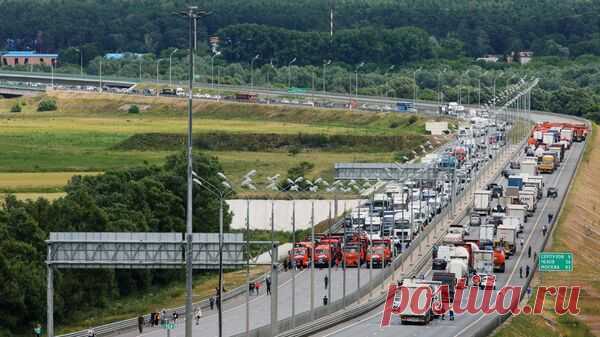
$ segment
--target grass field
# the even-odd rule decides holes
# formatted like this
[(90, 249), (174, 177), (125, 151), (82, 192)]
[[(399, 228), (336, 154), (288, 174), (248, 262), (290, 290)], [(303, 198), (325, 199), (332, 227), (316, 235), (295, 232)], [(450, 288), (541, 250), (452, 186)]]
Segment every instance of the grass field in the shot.
[(583, 161), (560, 218), (557, 227), (552, 236), (551, 246), (546, 251), (574, 252), (574, 272), (559, 272), (536, 274), (533, 283), (533, 287), (540, 285), (548, 286), (569, 285), (582, 287), (579, 304), (580, 312), (578, 316), (565, 315), (559, 316), (552, 311), (554, 302), (547, 296), (543, 315), (535, 316), (518, 316), (512, 318), (498, 330), (494, 337), (541, 336), (600, 336), (600, 273), (598, 253), (600, 249), (600, 183), (598, 167), (600, 167), (600, 139), (597, 128), (595, 127)]
[[(184, 134), (186, 130), (186, 100), (160, 97), (142, 97), (87, 93), (51, 92), (49, 96), (57, 101), (59, 109), (53, 112), (37, 112), (36, 107), (42, 97), (18, 99), (23, 104), (23, 113), (8, 113), (16, 99), (0, 99), (0, 154), (0, 192), (29, 193), (42, 193), (61, 192), (64, 184), (73, 175), (82, 172), (98, 172), (147, 164), (159, 164), (174, 151), (158, 150), (115, 150), (114, 147), (133, 135), (147, 133), (167, 133)], [(230, 134), (253, 133), (351, 135), (423, 135), (424, 120), (413, 116), (405, 115), (289, 107), (197, 101), (194, 106), (194, 131), (196, 135), (208, 132), (224, 132)], [(304, 160), (316, 165), (311, 175), (331, 177), (334, 163), (342, 161), (388, 161), (392, 159), (393, 152), (374, 152), (364, 153), (348, 151), (344, 153), (309, 151), (290, 156), (286, 150), (264, 152), (236, 151), (217, 151), (209, 152), (219, 158), (227, 175), (235, 179), (252, 168), (264, 173), (259, 178), (277, 173), (284, 175), (289, 168)], [(128, 106), (137, 104), (142, 112), (138, 114), (127, 114)], [(37, 173), (30, 176), (21, 173)]]

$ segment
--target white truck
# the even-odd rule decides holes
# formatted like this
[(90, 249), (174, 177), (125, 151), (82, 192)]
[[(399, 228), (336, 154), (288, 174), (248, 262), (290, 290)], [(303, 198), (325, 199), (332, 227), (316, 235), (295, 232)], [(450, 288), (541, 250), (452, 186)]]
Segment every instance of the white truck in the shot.
[(463, 243), (464, 241), (463, 242), (464, 236), (463, 238), (463, 233), (447, 233), (442, 240), (443, 243), (446, 244), (454, 244), (458, 245)]
[(573, 130), (571, 129), (562, 129), (560, 133), (561, 140), (565, 140), (566, 141), (570, 144), (569, 145), (573, 142)]
[(457, 281), (464, 277), (465, 280), (465, 285), (468, 285), (468, 276), (469, 272), (468, 267), (468, 259), (460, 257), (454, 257), (449, 260), (448, 266), (448, 272), (454, 274)]
[(516, 254), (516, 241), (518, 228), (512, 225), (508, 225), (502, 224), (497, 227), (497, 236), (494, 242), (494, 246), (503, 248), (506, 256), (510, 256)]
[(543, 177), (540, 175), (537, 175), (533, 176), (529, 176), (525, 177), (524, 182), (525, 187), (530, 186), (535, 186), (537, 189), (538, 200), (542, 198), (543, 196), (543, 188), (544, 184), (543, 181)]
[(472, 252), (473, 256), (473, 268), (477, 274), (486, 274), (488, 275), (493, 274), (494, 262), (494, 254), (493, 250), (476, 250)]
[(479, 239), (480, 247), (484, 247), (488, 246), (491, 248), (493, 244), (495, 233), (496, 230), (494, 225), (492, 224), (485, 224), (487, 225), (480, 226)]
[(523, 223), (527, 222), (527, 215), (528, 209), (526, 205), (518, 204), (510, 204), (512, 205), (507, 205), (506, 210), (506, 216), (518, 218), (521, 223)]
[[(402, 301), (401, 297), (403, 293), (409, 296), (407, 304), (411, 302), (414, 298), (418, 298), (418, 308), (423, 308), (427, 307), (432, 308), (434, 304), (439, 298), (424, 296), (425, 291), (419, 289), (424, 288), (429, 288), (433, 294), (435, 288), (430, 284), (424, 283), (420, 283), (416, 280), (409, 279), (405, 279), (400, 288), (404, 288), (408, 291), (402, 291), (402, 289), (398, 289), (393, 303), (393, 308), (398, 310), (399, 305)], [(401, 324), (404, 324), (408, 322), (416, 322), (424, 324), (428, 324), (433, 318), (433, 314), (432, 310), (425, 312), (417, 312), (412, 310), (413, 305), (405, 305), (398, 313), (401, 320)], [(432, 302), (427, 303), (428, 300)]]
[(483, 190), (479, 190), (474, 193), (473, 206), (473, 211), (477, 213), (486, 215), (490, 213), (492, 195), (492, 191)]
[(522, 218), (519, 218), (511, 216), (505, 216), (502, 221), (502, 225), (507, 225), (512, 226), (518, 229), (518, 232), (522, 232), (523, 230), (523, 223), (521, 219)]
[(529, 190), (524, 190), (519, 192), (519, 201), (522, 205), (527, 206), (527, 213), (531, 213), (535, 212), (536, 208), (537, 196), (537, 192), (536, 192)]
[(543, 133), (542, 136), (542, 143), (547, 144), (545, 145), (550, 145), (554, 143), (555, 142), (554, 133)]
[(537, 171), (537, 166), (538, 164), (536, 160), (528, 159), (524, 159), (520, 164), (521, 168), (520, 169), (521, 174), (523, 175), (532, 176), (536, 176), (538, 172)]

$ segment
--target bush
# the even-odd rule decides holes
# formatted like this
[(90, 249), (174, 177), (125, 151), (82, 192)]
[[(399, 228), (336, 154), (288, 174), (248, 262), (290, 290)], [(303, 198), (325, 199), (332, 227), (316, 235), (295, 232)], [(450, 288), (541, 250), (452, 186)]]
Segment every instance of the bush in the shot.
[(288, 153), (290, 156), (294, 156), (300, 153), (302, 149), (301, 147), (296, 145), (293, 145), (289, 148)]
[(53, 111), (57, 110), (57, 106), (56, 101), (49, 99), (45, 100), (43, 100), (39, 103), (37, 111)]
[(11, 107), (10, 112), (17, 113), (22, 111), (21, 104), (18, 102), (17, 102)]
[(133, 114), (138, 114), (140, 111), (139, 107), (136, 105), (131, 105), (128, 110), (128, 113)]

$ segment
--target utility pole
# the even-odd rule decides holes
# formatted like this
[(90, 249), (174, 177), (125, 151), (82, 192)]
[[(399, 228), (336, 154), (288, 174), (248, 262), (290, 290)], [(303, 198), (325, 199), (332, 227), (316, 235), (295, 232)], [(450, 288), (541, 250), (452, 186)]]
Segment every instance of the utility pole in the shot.
[[(192, 174), (193, 170), (192, 163), (192, 124), (193, 84), (194, 49), (195, 45), (194, 36), (194, 28), (197, 20), (209, 14), (207, 12), (200, 10), (195, 6), (189, 6), (187, 10), (176, 14), (182, 16), (188, 19), (189, 48), (189, 74), (188, 109), (188, 129), (187, 152), (187, 198), (186, 221), (186, 296), (186, 306), (185, 337), (192, 337), (193, 307), (192, 309), (193, 288), (193, 283), (192, 274), (193, 270), (192, 263), (192, 235), (193, 231), (192, 224), (192, 202), (193, 178)], [(221, 293), (222, 289), (222, 284), (220, 284), (219, 295), (218, 301), (222, 301)], [(219, 324), (219, 337), (222, 336), (221, 324)], [(221, 315), (219, 315), (219, 323), (221, 323)], [(223, 304), (219, 302), (219, 307)]]

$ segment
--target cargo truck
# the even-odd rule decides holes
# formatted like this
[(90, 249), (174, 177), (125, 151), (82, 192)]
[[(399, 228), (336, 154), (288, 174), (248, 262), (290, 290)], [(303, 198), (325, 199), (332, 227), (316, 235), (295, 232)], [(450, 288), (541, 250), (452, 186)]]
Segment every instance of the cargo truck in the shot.
[(488, 224), (480, 226), (479, 239), (479, 247), (481, 250), (485, 250), (490, 249), (493, 247), (493, 243), (496, 229), (494, 225), (491, 225)]
[(494, 242), (494, 247), (501, 247), (504, 251), (506, 256), (508, 257), (516, 253), (516, 241), (518, 228), (512, 225), (508, 225), (502, 224), (497, 227), (497, 236)]
[(539, 173), (553, 173), (555, 169), (555, 158), (553, 155), (549, 154), (544, 154), (542, 157), (541, 162), (538, 166), (538, 169)]
[[(422, 323), (424, 325), (429, 323), (434, 317), (432, 309), (434, 306), (436, 301), (440, 300), (439, 296), (419, 296), (425, 293), (434, 293), (435, 289), (432, 285), (420, 283), (413, 279), (404, 279), (402, 285), (397, 290), (393, 303), (392, 309), (396, 314), (400, 316), (401, 324), (404, 324), (410, 322)], [(399, 304), (403, 301), (401, 297), (404, 293), (410, 299), (406, 302), (410, 304), (413, 299), (418, 299), (418, 306), (410, 305), (406, 305), (401, 308)], [(424, 312), (418, 311), (414, 311), (413, 308), (431, 308)], [(428, 304), (427, 301), (431, 301)]]
[(534, 160), (530, 159), (526, 159), (521, 162), (521, 174), (529, 176), (536, 176), (537, 174), (537, 162)]
[(506, 216), (518, 218), (521, 223), (525, 223), (527, 220), (527, 215), (528, 209), (526, 205), (520, 204), (511, 204), (506, 207)]
[(517, 232), (522, 232), (523, 230), (523, 223), (521, 219), (516, 217), (510, 216), (505, 216), (503, 219), (502, 225), (505, 225), (512, 226), (516, 228), (517, 228)]
[(556, 140), (555, 137), (555, 133), (549, 132), (545, 132), (547, 133), (543, 133), (542, 137), (542, 143), (549, 145), (553, 144)]
[(486, 215), (490, 213), (491, 202), (492, 198), (492, 192), (485, 190), (479, 190), (474, 193), (473, 206), (473, 211), (477, 213)]
[[(494, 250), (477, 250), (473, 252), (473, 268), (475, 273), (479, 275), (488, 275), (493, 274), (494, 264)], [(474, 284), (472, 285), (476, 286), (479, 284)]]
[(537, 194), (534, 192), (530, 190), (524, 190), (519, 192), (519, 201), (522, 205), (527, 206), (527, 213), (531, 213), (535, 212), (536, 208)]
[(506, 255), (503, 248), (499, 247), (495, 248), (494, 249), (494, 266), (493, 271), (496, 272), (504, 272), (505, 270), (505, 265)]

